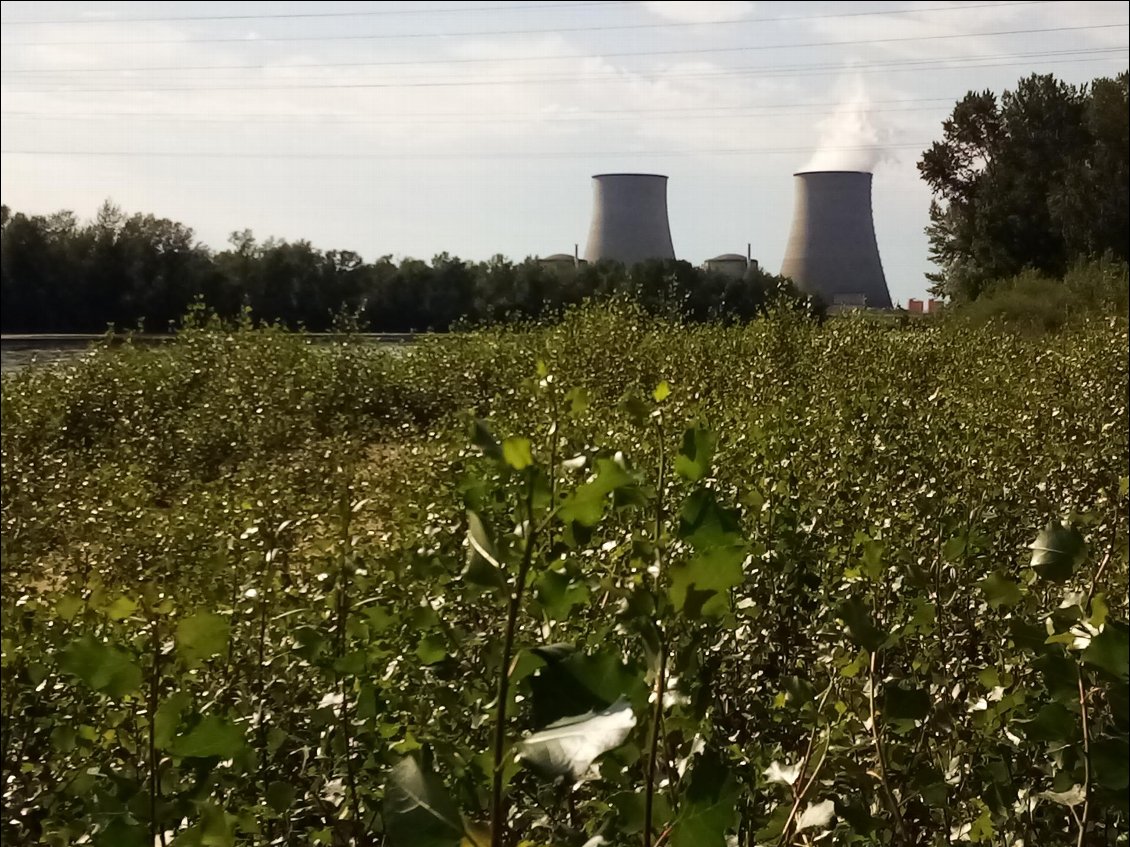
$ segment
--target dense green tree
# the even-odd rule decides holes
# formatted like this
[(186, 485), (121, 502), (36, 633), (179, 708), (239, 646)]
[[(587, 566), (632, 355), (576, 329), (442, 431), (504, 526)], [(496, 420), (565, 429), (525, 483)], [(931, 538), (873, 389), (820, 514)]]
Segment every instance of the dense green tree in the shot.
[(941, 270), (933, 276), (934, 292), (959, 300), (974, 300), (992, 280), (1012, 276), (1027, 268), (1061, 277), (1074, 262), (1108, 252), (1125, 259), (1127, 248), (1127, 160), (1127, 74), (1114, 79), (1098, 79), (1089, 85), (1073, 86), (1048, 75), (1032, 75), (998, 98), (990, 91), (968, 93), (943, 124), (943, 138), (924, 153), (917, 167), (934, 194), (930, 210), (931, 257)]
[(320, 251), (306, 241), (258, 240), (249, 229), (231, 233), (227, 250), (214, 254), (196, 241), (194, 231), (178, 222), (150, 215), (128, 215), (110, 201), (85, 225), (69, 210), (42, 217), (4, 211), (0, 257), (2, 276), (2, 324), (5, 331), (102, 331), (109, 325), (163, 332), (199, 300), (223, 317), (233, 317), (246, 308), (252, 318), (323, 331), (333, 328), (338, 315), (354, 315), (359, 329), (381, 332), (446, 331), (458, 325), (551, 317), (586, 299), (628, 295), (650, 312), (684, 320), (746, 320), (758, 314), (774, 291), (800, 297), (777, 278), (759, 273), (740, 280), (706, 272), (679, 261), (648, 261), (629, 268), (614, 262), (575, 266), (548, 265), (531, 258), (517, 264), (499, 255), (481, 263), (469, 263), (442, 253), (428, 263), (411, 258), (395, 264), (389, 255), (367, 264), (358, 253), (346, 250)]

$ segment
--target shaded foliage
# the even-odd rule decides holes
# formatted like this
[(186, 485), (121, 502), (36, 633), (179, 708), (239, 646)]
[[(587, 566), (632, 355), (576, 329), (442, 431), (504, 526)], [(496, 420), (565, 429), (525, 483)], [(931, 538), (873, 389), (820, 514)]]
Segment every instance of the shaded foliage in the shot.
[(141, 213), (128, 216), (108, 201), (89, 224), (80, 224), (72, 211), (33, 217), (5, 208), (0, 248), (0, 327), (7, 332), (102, 332), (109, 324), (126, 330), (142, 325), (151, 332), (165, 332), (196, 301), (225, 317), (235, 318), (246, 308), (253, 318), (316, 331), (331, 330), (338, 315), (351, 314), (356, 329), (372, 332), (446, 331), (458, 325), (559, 316), (571, 304), (618, 295), (632, 295), (652, 313), (689, 320), (748, 320), (761, 314), (770, 302), (782, 298), (805, 303), (791, 283), (757, 269), (738, 280), (679, 261), (651, 261), (629, 268), (610, 262), (576, 268), (529, 259), (515, 264), (500, 256), (474, 264), (440, 253), (430, 264), (410, 258), (396, 264), (387, 255), (367, 264), (358, 253), (345, 250), (319, 250), (306, 241), (257, 240), (249, 230), (231, 234), (229, 249), (214, 253), (199, 243), (190, 227)]
[(1067, 84), (1050, 75), (1032, 75), (998, 97), (991, 91), (967, 93), (943, 124), (944, 137), (924, 153), (917, 167), (934, 194), (930, 210), (931, 257), (942, 270), (934, 277), (934, 291), (958, 301), (976, 299), (992, 280), (1011, 277), (1027, 269), (1059, 278), (1077, 261), (1109, 255), (1126, 262), (1130, 243), (1130, 111), (1128, 107), (1128, 77), (1126, 71), (1113, 79), (1099, 78), (1082, 87)]

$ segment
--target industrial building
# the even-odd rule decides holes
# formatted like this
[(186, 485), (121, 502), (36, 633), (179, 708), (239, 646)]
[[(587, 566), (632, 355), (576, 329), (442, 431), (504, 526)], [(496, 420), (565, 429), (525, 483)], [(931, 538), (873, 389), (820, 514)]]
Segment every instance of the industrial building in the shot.
[(667, 202), (667, 175), (622, 173), (618, 174), (602, 174), (593, 176), (593, 210), (584, 259), (589, 262), (611, 259), (629, 265), (649, 259), (674, 259), (675, 255), (669, 226)]
[(801, 290), (820, 297), (828, 306), (848, 306), (887, 309), (891, 308), (891, 300), (877, 247), (871, 203), (872, 173), (853, 171), (817, 171), (795, 173), (794, 214), (780, 274), (791, 278)]
[[(878, 249), (872, 211), (872, 174), (860, 171), (814, 171), (796, 173), (793, 217), (780, 274), (793, 280), (800, 290), (819, 297), (832, 309), (869, 308), (890, 309), (892, 304)], [(608, 173), (592, 176), (593, 197), (591, 221), (584, 255), (559, 253), (537, 260), (544, 266), (565, 269), (610, 259), (628, 265), (651, 259), (675, 259), (668, 216), (667, 176), (658, 174)], [(703, 269), (743, 279), (759, 269), (747, 244), (747, 254), (724, 253), (704, 261)]]

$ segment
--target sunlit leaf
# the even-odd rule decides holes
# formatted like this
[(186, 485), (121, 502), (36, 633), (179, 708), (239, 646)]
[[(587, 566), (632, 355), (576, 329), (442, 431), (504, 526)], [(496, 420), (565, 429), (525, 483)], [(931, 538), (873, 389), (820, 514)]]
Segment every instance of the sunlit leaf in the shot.
[(1065, 806), (1073, 806), (1082, 805), (1086, 799), (1086, 794), (1083, 786), (1077, 784), (1065, 791), (1060, 792), (1050, 791), (1041, 792), (1038, 796), (1043, 799)]
[(530, 440), (516, 436), (504, 440), (502, 447), (503, 458), (508, 465), (515, 470), (520, 471), (530, 466), (533, 462)]
[(487, 587), (501, 589), (505, 587), (506, 581), (492, 535), (478, 514), (473, 511), (467, 511), (468, 527), (468, 541), (469, 545), (468, 560), (463, 576), (468, 582)]
[(809, 829), (825, 829), (835, 815), (835, 803), (831, 800), (826, 800), (819, 803), (808, 805), (800, 814), (797, 819), (795, 831), (799, 832)]
[(549, 777), (565, 776), (575, 781), (582, 777), (597, 757), (623, 743), (636, 723), (634, 713), (626, 700), (622, 700), (599, 712), (591, 712), (566, 718), (552, 724), (544, 730), (528, 737), (516, 747), (516, 754), (519, 759), (543, 775)]
[(792, 765), (783, 765), (776, 761), (773, 761), (764, 773), (766, 781), (773, 783), (778, 783), (788, 785), (793, 785), (799, 777), (801, 769), (801, 765), (799, 762)]

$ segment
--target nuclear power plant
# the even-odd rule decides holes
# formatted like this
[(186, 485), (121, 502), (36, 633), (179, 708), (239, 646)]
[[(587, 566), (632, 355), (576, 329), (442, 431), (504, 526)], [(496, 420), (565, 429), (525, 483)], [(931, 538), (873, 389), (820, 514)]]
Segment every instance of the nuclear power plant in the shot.
[[(872, 173), (846, 170), (796, 172), (793, 218), (780, 274), (793, 280), (801, 291), (820, 297), (828, 307), (857, 307), (889, 309), (892, 305), (877, 245), (872, 210)], [(592, 176), (593, 204), (588, 240), (583, 255), (559, 253), (538, 260), (543, 266), (566, 270), (603, 260), (614, 260), (629, 265), (650, 259), (675, 259), (668, 216), (667, 175), (611, 172)], [(737, 278), (757, 273), (758, 267), (747, 244), (747, 254), (724, 253), (703, 262), (704, 269)]]
[(588, 263), (610, 258), (628, 265), (649, 259), (675, 259), (669, 224), (667, 206), (667, 176), (651, 174), (600, 174), (593, 177), (593, 211), (584, 257)]
[(802, 291), (819, 296), (829, 305), (861, 306), (884, 309), (892, 308), (876, 240), (871, 203), (872, 173), (852, 171), (814, 171), (795, 174), (794, 214), (780, 274), (791, 278)]

